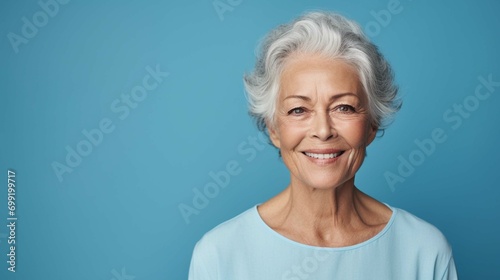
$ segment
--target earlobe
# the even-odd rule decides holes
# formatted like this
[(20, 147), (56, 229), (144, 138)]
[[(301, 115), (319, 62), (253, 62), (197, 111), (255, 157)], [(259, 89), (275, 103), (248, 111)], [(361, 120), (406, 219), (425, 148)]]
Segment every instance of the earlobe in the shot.
[(369, 130), (370, 128), (367, 144), (367, 146), (371, 144), (375, 138), (378, 130), (378, 127), (371, 125), (370, 126)]
[(276, 148), (280, 149), (280, 144), (279, 135), (277, 131), (271, 126), (268, 124), (266, 124), (269, 136), (271, 141)]

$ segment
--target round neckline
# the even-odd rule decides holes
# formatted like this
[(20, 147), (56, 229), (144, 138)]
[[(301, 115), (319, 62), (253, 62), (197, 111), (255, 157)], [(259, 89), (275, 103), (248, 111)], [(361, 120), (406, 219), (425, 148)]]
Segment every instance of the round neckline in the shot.
[(310, 249), (320, 250), (339, 251), (344, 251), (356, 249), (367, 245), (375, 241), (381, 237), (389, 230), (393, 223), (395, 219), (397, 212), (397, 208), (392, 207), (388, 204), (384, 203), (392, 212), (391, 216), (389, 220), (382, 230), (374, 236), (369, 239), (357, 244), (341, 247), (322, 247), (311, 245), (301, 243), (288, 238), (277, 232), (264, 222), (264, 221), (260, 215), (258, 208), (261, 204), (256, 204), (253, 208), (254, 213), (259, 224), (265, 228), (265, 230), (269, 232), (276, 237), (288, 243), (290, 243), (296, 246), (302, 247)]

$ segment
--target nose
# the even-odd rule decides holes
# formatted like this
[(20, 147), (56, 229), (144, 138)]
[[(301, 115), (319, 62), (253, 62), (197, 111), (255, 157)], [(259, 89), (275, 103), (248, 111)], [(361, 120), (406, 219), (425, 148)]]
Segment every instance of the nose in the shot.
[(314, 117), (312, 121), (311, 128), (311, 136), (315, 138), (318, 138), (319, 140), (326, 141), (334, 137), (335, 137), (336, 133), (330, 116), (328, 112), (323, 112), (319, 113), (319, 111)]

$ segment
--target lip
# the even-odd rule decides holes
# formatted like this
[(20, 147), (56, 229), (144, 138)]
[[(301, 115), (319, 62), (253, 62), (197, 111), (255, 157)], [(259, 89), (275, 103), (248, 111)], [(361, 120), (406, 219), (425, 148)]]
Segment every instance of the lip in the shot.
[(301, 152), (305, 153), (309, 153), (324, 154), (328, 154), (342, 152), (345, 150), (335, 149), (308, 149)]
[[(306, 150), (302, 151), (302, 154), (308, 159), (312, 162), (319, 165), (324, 165), (333, 163), (337, 161), (345, 152), (345, 150), (335, 149), (308, 149), (310, 150)], [(333, 158), (322, 158), (324, 159), (309, 157), (311, 156), (306, 155), (306, 153), (323, 154), (332, 154), (339, 153), (341, 154)]]

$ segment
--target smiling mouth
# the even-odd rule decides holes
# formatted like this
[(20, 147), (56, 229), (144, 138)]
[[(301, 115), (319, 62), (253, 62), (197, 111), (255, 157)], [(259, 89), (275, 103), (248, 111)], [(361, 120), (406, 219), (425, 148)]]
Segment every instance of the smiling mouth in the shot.
[(343, 151), (338, 151), (340, 152), (333, 153), (329, 153), (325, 154), (321, 153), (315, 153), (303, 152), (306, 156), (317, 159), (331, 159), (336, 158), (343, 154), (345, 152)]

